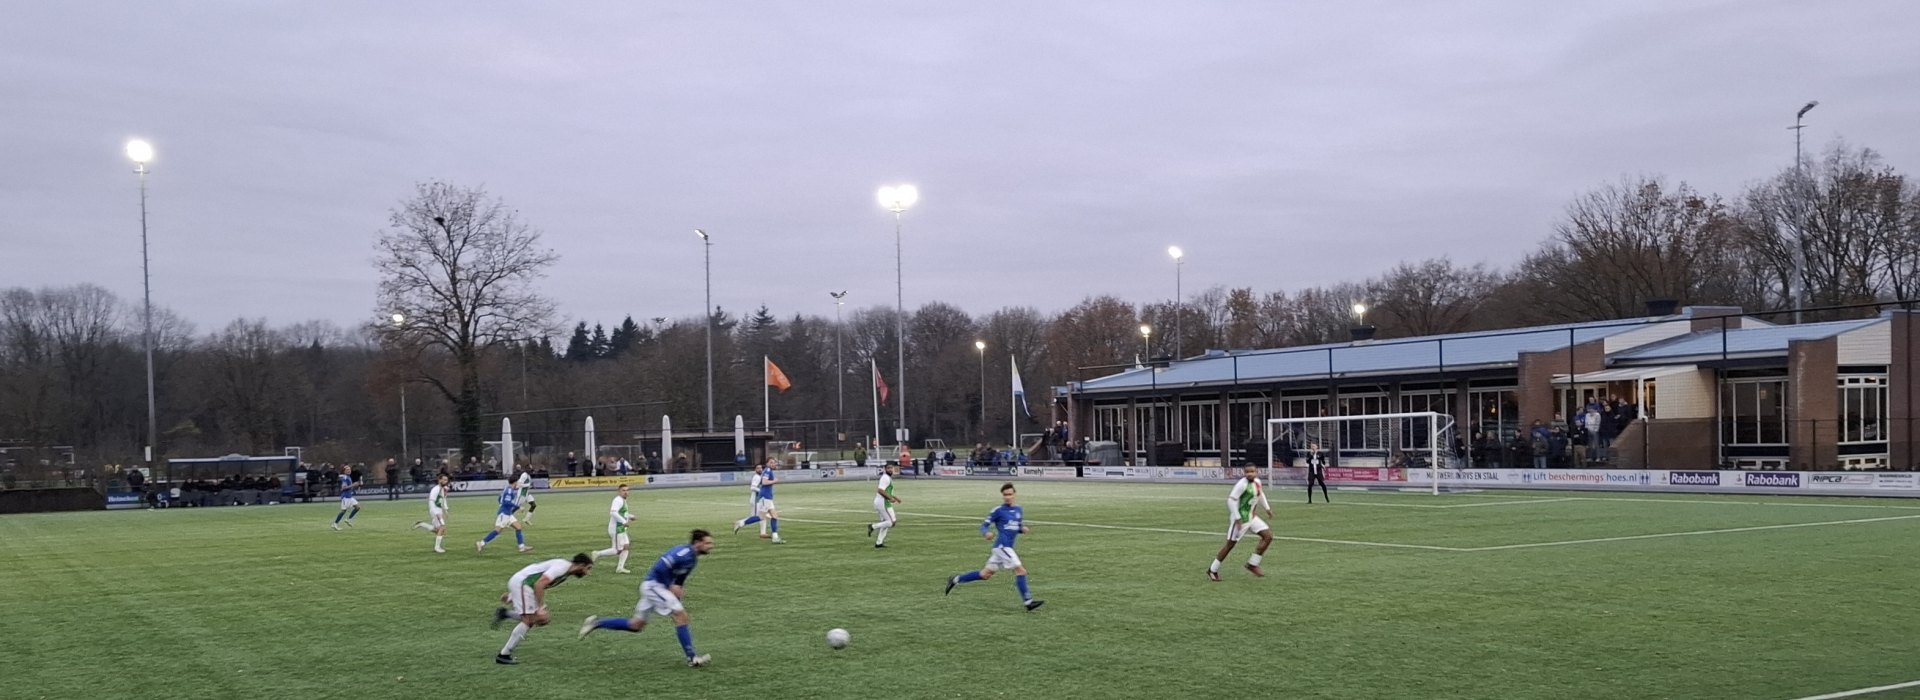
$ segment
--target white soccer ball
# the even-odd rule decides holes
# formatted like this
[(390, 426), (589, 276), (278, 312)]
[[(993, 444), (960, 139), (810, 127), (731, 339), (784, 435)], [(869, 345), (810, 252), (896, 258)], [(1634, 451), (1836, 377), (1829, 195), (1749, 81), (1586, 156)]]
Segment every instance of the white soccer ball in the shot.
[(834, 649), (838, 649), (845, 648), (850, 642), (850, 635), (845, 629), (835, 628), (828, 631), (826, 635), (826, 640), (829, 646)]

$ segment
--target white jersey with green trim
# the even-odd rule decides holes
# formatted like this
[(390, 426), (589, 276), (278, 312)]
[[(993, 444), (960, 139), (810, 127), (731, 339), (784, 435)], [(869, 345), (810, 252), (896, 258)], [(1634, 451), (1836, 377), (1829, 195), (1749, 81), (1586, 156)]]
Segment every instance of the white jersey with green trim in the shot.
[(609, 534), (626, 533), (628, 524), (633, 519), (629, 512), (627, 498), (617, 495), (612, 500), (609, 512)]
[(566, 559), (551, 559), (526, 566), (517, 572), (511, 580), (515, 586), (533, 587), (541, 577), (549, 578), (548, 588), (558, 585), (568, 577), (572, 562)]
[(431, 488), (429, 495), (429, 504), (430, 512), (440, 513), (445, 512), (447, 507), (446, 496), (446, 488), (441, 485), (437, 484)]
[(1235, 484), (1227, 499), (1232, 517), (1238, 521), (1245, 522), (1250, 520), (1256, 503), (1264, 510), (1272, 510), (1259, 480), (1244, 477)]

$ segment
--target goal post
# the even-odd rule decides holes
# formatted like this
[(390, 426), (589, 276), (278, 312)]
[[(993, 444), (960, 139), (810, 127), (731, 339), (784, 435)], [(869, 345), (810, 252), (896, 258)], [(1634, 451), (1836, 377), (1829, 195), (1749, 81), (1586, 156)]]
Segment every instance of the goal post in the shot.
[[(1431, 411), (1364, 415), (1329, 416), (1268, 419), (1265, 426), (1267, 480), (1272, 483), (1275, 468), (1300, 464), (1317, 453), (1330, 467), (1429, 469), (1430, 492), (1437, 495), (1441, 489), (1441, 469), (1450, 461), (1454, 430), (1453, 417)], [(1287, 453), (1295, 456), (1293, 460), (1285, 459)]]

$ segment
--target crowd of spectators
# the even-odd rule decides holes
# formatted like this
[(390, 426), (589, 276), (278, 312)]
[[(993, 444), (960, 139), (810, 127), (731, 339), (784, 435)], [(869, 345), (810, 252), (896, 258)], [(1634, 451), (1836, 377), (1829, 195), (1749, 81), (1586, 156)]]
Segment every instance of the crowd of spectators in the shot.
[(1550, 423), (1537, 420), (1523, 430), (1512, 431), (1503, 441), (1499, 431), (1485, 431), (1476, 426), (1470, 444), (1457, 438), (1454, 449), (1457, 466), (1483, 468), (1605, 468), (1613, 465), (1615, 459), (1614, 444), (1627, 427), (1641, 417), (1638, 405), (1613, 397), (1602, 397), (1588, 401), (1570, 421), (1562, 414), (1556, 414)]

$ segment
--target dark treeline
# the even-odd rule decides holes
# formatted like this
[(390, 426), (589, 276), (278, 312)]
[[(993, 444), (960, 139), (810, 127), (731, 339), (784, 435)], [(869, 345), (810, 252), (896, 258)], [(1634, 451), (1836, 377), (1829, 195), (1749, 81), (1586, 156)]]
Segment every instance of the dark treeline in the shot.
[[(1838, 145), (1807, 161), (1803, 176), (1788, 168), (1729, 199), (1658, 177), (1631, 177), (1576, 197), (1540, 245), (1507, 270), (1437, 258), (1401, 264), (1365, 280), (1294, 290), (1205, 288), (1178, 305), (1167, 299), (1139, 303), (1100, 294), (1057, 312), (1015, 306), (977, 315), (938, 301), (913, 310), (907, 320), (907, 407), (914, 434), (957, 443), (1007, 440), (1010, 407), (1009, 356), (1018, 358), (1037, 422), (1046, 420), (1050, 387), (1112, 371), (1082, 369), (1133, 362), (1140, 354), (1171, 355), (1176, 343), (1190, 355), (1212, 348), (1282, 347), (1344, 340), (1358, 301), (1383, 338), (1642, 315), (1649, 299), (1772, 310), (1791, 307), (1795, 241), (1803, 241), (1809, 307), (1913, 298), (1920, 283), (1920, 190), (1870, 150)], [(551, 327), (558, 312), (522, 288), (503, 303), (516, 313), (513, 333), (487, 327), (426, 329), (414, 343), (380, 322), (349, 329), (319, 321), (280, 326), (245, 318), (203, 333), (163, 308), (155, 313), (157, 389), (162, 451), (169, 455), (271, 454), (290, 444), (307, 447), (309, 461), (371, 460), (395, 453), (400, 446), (400, 387), (407, 386), (410, 439), (416, 450), (471, 449), (479, 434), (492, 434), (499, 411), (661, 402), (593, 411), (607, 445), (624, 441), (620, 431), (656, 429), (664, 412), (679, 430), (698, 430), (704, 421), (705, 338), (700, 317), (637, 316)], [(0, 439), (19, 445), (73, 445), (82, 463), (135, 463), (146, 429), (139, 306), (90, 284), (66, 287), (0, 290)], [(832, 317), (777, 309), (715, 310), (715, 417), (724, 431), (736, 413), (760, 423), (762, 355), (777, 363), (794, 386), (771, 401), (775, 421), (843, 418), (854, 440), (871, 433), (870, 361), (897, 387), (893, 308), (849, 306), (839, 329)], [(537, 244), (538, 236), (481, 193), (435, 183), (394, 211), (390, 246), (403, 263), (405, 237), (498, 227), (505, 245)], [(541, 446), (577, 430), (585, 412), (518, 414), (514, 425)], [(404, 309), (411, 318), (444, 318), (443, 310), (409, 302), (411, 291), (383, 282), (383, 309)], [(845, 409), (839, 410), (835, 371), (844, 371)], [(547, 253), (526, 260), (531, 273), (555, 257)], [(831, 442), (830, 428), (794, 437)], [(980, 424), (982, 361), (985, 374), (985, 425)], [(884, 407), (882, 431), (891, 432), (893, 408)], [(1154, 328), (1146, 349), (1138, 327)], [(836, 329), (844, 358), (836, 370)]]

